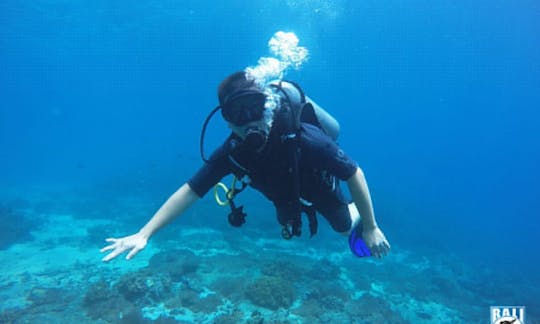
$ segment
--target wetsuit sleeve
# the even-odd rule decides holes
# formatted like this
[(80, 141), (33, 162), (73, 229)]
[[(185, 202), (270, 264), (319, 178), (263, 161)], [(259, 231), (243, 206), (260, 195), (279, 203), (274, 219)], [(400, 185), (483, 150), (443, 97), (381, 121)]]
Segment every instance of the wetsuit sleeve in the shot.
[(209, 190), (225, 176), (231, 173), (227, 158), (227, 154), (225, 154), (224, 146), (222, 146), (213, 153), (209, 159), (209, 162), (206, 162), (187, 182), (190, 187), (199, 197), (203, 197)]
[(308, 165), (314, 168), (326, 170), (341, 180), (347, 180), (357, 171), (358, 164), (352, 159), (327, 135), (315, 126), (308, 124), (302, 124), (301, 141), (301, 159)]

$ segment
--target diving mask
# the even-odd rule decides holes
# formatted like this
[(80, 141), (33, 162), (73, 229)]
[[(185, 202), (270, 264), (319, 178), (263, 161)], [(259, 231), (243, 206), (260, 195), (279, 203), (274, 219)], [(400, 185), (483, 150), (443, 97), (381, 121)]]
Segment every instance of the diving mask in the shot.
[(238, 93), (227, 99), (221, 107), (221, 112), (224, 119), (229, 122), (235, 125), (240, 126), (246, 125), (247, 123), (259, 120), (263, 117), (265, 107), (266, 97), (263, 93), (250, 91), (246, 93), (244, 92)]

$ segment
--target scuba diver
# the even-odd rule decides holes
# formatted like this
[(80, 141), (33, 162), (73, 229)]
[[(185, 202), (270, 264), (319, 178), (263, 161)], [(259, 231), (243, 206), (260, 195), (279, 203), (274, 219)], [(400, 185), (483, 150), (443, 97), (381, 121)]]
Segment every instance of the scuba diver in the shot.
[[(382, 257), (388, 254), (390, 245), (377, 224), (367, 183), (363, 172), (358, 166), (335, 142), (339, 132), (339, 125), (334, 118), (304, 94), (301, 88), (293, 82), (277, 80), (262, 86), (244, 70), (232, 74), (222, 81), (218, 88), (219, 106), (212, 111), (205, 121), (201, 135), (201, 156), (205, 162), (201, 168), (166, 201), (146, 224), (135, 234), (120, 238), (108, 238), (109, 245), (101, 249), (101, 252), (110, 251), (102, 260), (108, 261), (127, 251), (126, 259), (130, 259), (146, 246), (148, 239), (159, 229), (181, 214), (203, 196), (224, 177), (232, 174), (241, 187), (234, 184), (226, 193), (227, 201), (222, 203), (230, 205), (229, 223), (234, 226), (241, 226), (245, 221), (246, 213), (234, 204), (234, 196), (248, 186), (258, 190), (274, 204), (282, 235), (286, 240), (302, 234), (302, 214), (307, 216), (311, 237), (317, 232), (317, 213), (323, 216), (335, 231), (349, 236), (349, 246), (352, 252), (359, 257), (368, 256)], [(209, 120), (218, 110), (232, 131), (222, 145), (215, 150), (208, 159), (204, 155), (204, 133)], [(340, 181), (346, 181), (353, 202), (346, 198), (340, 186)]]

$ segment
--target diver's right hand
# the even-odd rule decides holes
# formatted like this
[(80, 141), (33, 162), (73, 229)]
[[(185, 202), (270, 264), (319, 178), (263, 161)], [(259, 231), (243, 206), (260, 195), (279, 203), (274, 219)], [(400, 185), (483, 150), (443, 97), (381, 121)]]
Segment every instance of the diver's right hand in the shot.
[(101, 249), (100, 252), (102, 253), (106, 251), (112, 250), (112, 252), (105, 256), (102, 261), (106, 262), (116, 257), (120, 254), (126, 251), (131, 250), (126, 257), (126, 261), (130, 259), (146, 246), (148, 238), (144, 236), (139, 233), (129, 236), (121, 238), (107, 238), (106, 241), (113, 244), (111, 244)]

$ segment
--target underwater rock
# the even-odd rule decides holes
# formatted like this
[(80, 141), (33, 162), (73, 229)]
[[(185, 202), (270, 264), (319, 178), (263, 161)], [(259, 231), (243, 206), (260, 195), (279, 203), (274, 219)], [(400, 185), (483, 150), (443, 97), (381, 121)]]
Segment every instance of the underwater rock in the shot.
[(158, 273), (154, 273), (143, 270), (123, 275), (115, 287), (122, 296), (128, 301), (135, 302), (143, 298), (148, 298), (158, 300), (170, 294), (172, 282), (168, 274)]
[(224, 277), (218, 279), (211, 284), (211, 289), (220, 294), (226, 297), (230, 300), (234, 302), (235, 301), (239, 301), (243, 298), (242, 294), (245, 283), (245, 277)]
[(198, 298), (197, 302), (189, 308), (194, 312), (207, 313), (211, 313), (215, 312), (218, 308), (218, 307), (222, 305), (222, 300), (221, 296), (218, 296), (214, 294), (202, 299)]
[(87, 307), (91, 307), (97, 303), (104, 302), (115, 299), (115, 294), (108, 284), (105, 280), (102, 279), (97, 282), (91, 285), (88, 289), (84, 297), (83, 302), (83, 306)]
[(350, 301), (350, 296), (351, 292), (341, 287), (337, 281), (329, 281), (325, 282), (313, 281), (303, 290), (305, 295), (305, 300), (315, 300), (320, 303), (323, 308), (325, 304), (328, 304), (328, 309), (332, 309), (336, 307), (336, 299), (341, 306), (346, 302)]
[(102, 242), (104, 239), (109, 233), (110, 229), (110, 225), (106, 224), (108, 225), (98, 225), (90, 227), (87, 230), (87, 235), (85, 239), (88, 244), (92, 244), (93, 247), (97, 242)]
[(147, 278), (135, 275), (129, 274), (122, 277), (118, 283), (116, 288), (121, 295), (125, 298), (130, 301), (134, 301), (144, 296), (148, 289), (146, 282), (146, 279)]
[(2, 227), (0, 230), (0, 250), (9, 248), (13, 244), (25, 241), (32, 240), (33, 238), (31, 231), (37, 229), (39, 222), (30, 218), (24, 213), (17, 210), (13, 207), (4, 203), (0, 204), (0, 222), (2, 223)]
[(265, 263), (261, 267), (261, 271), (264, 275), (273, 277), (277, 277), (285, 279), (292, 280), (301, 276), (303, 272), (300, 268), (294, 265), (293, 263), (285, 261), (274, 261)]
[(416, 312), (416, 316), (420, 319), (424, 321), (429, 321), (433, 320), (433, 316), (430, 314), (426, 312)]
[(32, 302), (32, 306), (48, 305), (52, 305), (67, 301), (70, 292), (63, 289), (57, 288), (44, 288), (34, 287), (28, 294), (26, 297), (27, 300)]
[(263, 314), (258, 311), (253, 311), (248, 319), (246, 319), (246, 324), (263, 324), (264, 322), (264, 318)]
[(262, 276), (247, 286), (245, 294), (250, 301), (256, 305), (270, 309), (275, 310), (281, 307), (283, 308), (287, 308), (291, 306), (295, 297), (295, 292), (292, 284), (279, 277), (266, 276)]
[(132, 304), (128, 303), (116, 290), (112, 289), (104, 279), (101, 279), (89, 287), (83, 299), (82, 306), (85, 311), (87, 316), (94, 320), (101, 319), (110, 322), (115, 322), (125, 314), (137, 311)]
[(215, 312), (223, 303), (221, 295), (216, 294), (212, 293), (206, 296), (201, 296), (201, 293), (193, 290), (180, 288), (174, 295), (164, 301), (164, 305), (169, 309), (188, 309), (195, 313), (204, 313), (206, 314)]
[(319, 322), (319, 318), (324, 314), (325, 310), (319, 302), (318, 300), (314, 299), (310, 299), (304, 301), (301, 306), (293, 311), (295, 315), (302, 317), (307, 323), (314, 323)]
[(158, 253), (151, 258), (149, 264), (149, 269), (157, 269), (161, 272), (165, 269), (169, 272), (171, 280), (175, 282), (181, 281), (185, 275), (196, 273), (199, 267), (200, 259), (195, 256), (193, 252), (183, 249), (168, 251)]
[(245, 321), (243, 312), (238, 308), (236, 307), (235, 306), (231, 313), (224, 314), (214, 319), (212, 323), (215, 324), (232, 324), (243, 323), (247, 324), (250, 323), (249, 320)]
[(329, 296), (324, 296), (321, 301), (321, 304), (324, 309), (332, 311), (342, 311), (344, 307), (344, 301), (341, 299), (337, 297), (332, 295), (327, 295)]
[(391, 305), (386, 300), (367, 294), (355, 302), (346, 305), (346, 311), (350, 314), (352, 323), (408, 323), (401, 316), (400, 314), (392, 310)]
[(17, 320), (21, 319), (24, 313), (24, 309), (8, 309), (1, 312), (0, 313), (0, 323), (16, 323)]
[(116, 321), (113, 323), (122, 324), (175, 324), (180, 323), (173, 318), (165, 316), (161, 316), (154, 320), (149, 319), (145, 318), (139, 309), (136, 309), (124, 314)]
[(311, 279), (324, 281), (329, 279), (333, 279), (339, 277), (340, 272), (339, 267), (327, 260), (322, 260), (319, 262), (313, 262), (310, 269), (307, 271), (306, 275)]

